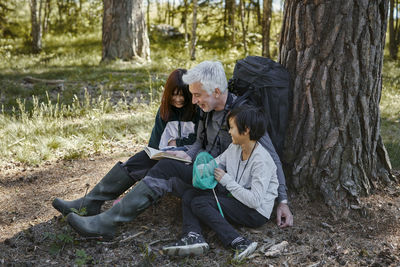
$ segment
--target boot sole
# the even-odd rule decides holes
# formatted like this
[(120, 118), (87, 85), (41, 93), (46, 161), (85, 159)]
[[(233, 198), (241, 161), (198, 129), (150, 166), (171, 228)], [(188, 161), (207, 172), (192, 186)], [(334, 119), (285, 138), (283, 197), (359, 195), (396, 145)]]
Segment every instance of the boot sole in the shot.
[(174, 256), (187, 256), (191, 255), (196, 256), (201, 255), (208, 251), (209, 247), (207, 243), (200, 243), (198, 244), (189, 245), (183, 246), (178, 246), (164, 247), (163, 250), (167, 255)]
[(67, 221), (72, 228), (81, 236), (86, 238), (102, 240), (103, 241), (111, 241), (114, 237), (114, 235), (104, 235), (96, 233), (90, 233), (82, 231), (72, 218), (72, 216), (80, 216), (73, 213), (72, 213), (67, 216)]

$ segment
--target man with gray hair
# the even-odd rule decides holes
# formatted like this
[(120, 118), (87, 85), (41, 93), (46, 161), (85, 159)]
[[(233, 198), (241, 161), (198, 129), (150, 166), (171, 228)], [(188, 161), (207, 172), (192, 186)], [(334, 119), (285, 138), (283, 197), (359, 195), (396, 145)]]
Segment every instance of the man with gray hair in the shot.
[[(97, 215), (84, 217), (71, 212), (67, 218), (68, 223), (82, 236), (93, 237), (99, 237), (110, 239), (114, 237), (117, 223), (131, 221), (153, 203), (169, 192), (181, 197), (185, 190), (192, 187), (192, 181), (193, 165), (170, 159), (163, 159), (156, 163), (124, 198), (110, 209)], [(192, 145), (186, 146), (187, 151), (170, 151), (169, 153), (194, 161), (199, 152), (207, 150), (214, 158), (224, 152), (232, 141), (226, 121), (226, 115), (231, 109), (236, 96), (228, 92), (225, 73), (221, 62), (204, 61), (190, 70), (183, 77), (183, 81), (189, 85), (189, 89), (192, 94), (192, 102), (200, 107), (205, 114), (199, 123), (196, 142)], [(277, 217), (278, 224), (281, 228), (293, 225), (293, 218), (287, 203), (286, 188), (280, 160), (267, 134), (261, 139), (261, 144), (267, 148), (279, 169), (278, 176), (280, 184), (278, 200)], [(203, 240), (196, 240), (196, 242), (203, 242)]]

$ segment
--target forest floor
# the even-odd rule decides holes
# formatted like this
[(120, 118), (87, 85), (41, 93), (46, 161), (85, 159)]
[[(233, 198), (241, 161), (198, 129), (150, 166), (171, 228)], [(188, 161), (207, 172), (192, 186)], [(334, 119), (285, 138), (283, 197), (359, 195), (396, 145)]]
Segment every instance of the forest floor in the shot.
[[(237, 228), (242, 234), (259, 243), (258, 250), (247, 260), (239, 263), (232, 261), (232, 252), (222, 246), (213, 232), (206, 229), (204, 234), (210, 246), (208, 253), (202, 256), (181, 258), (162, 255), (161, 247), (180, 237), (181, 223), (181, 215), (180, 200), (172, 196), (167, 196), (157, 205), (147, 210), (133, 222), (122, 225), (116, 238), (111, 242), (103, 242), (81, 238), (69, 227), (63, 218), (50, 204), (55, 197), (71, 200), (84, 195), (86, 190), (86, 184), (90, 184), (90, 189), (119, 160), (124, 161), (133, 151), (124, 151), (81, 160), (47, 162), (38, 167), (27, 167), (12, 162), (1, 168), (0, 181), (0, 266), (61, 266), (84, 265), (109, 266), (225, 266), (233, 265), (254, 266), (400, 266), (400, 189), (398, 185), (393, 185), (388, 189), (362, 199), (362, 208), (359, 215), (336, 220), (332, 217), (325, 206), (315, 202), (311, 202), (300, 196), (291, 196), (291, 209), (294, 214), (294, 226), (287, 229), (279, 229), (274, 222), (275, 218), (260, 229)], [(287, 240), (288, 244), (282, 253), (274, 257), (267, 257), (264, 252), (273, 243), (277, 244)], [(106, 203), (105, 208), (109, 207), (112, 203)], [(400, 178), (399, 172), (395, 174)]]

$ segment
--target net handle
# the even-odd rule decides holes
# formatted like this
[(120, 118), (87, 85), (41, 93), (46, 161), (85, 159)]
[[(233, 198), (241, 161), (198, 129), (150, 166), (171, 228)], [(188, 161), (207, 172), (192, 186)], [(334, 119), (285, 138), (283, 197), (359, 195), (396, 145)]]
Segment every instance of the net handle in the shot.
[(223, 217), (224, 217), (221, 206), (220, 205), (219, 201), (215, 192), (214, 187), (212, 190), (215, 198), (216, 200), (216, 201), (219, 211), (222, 216)]

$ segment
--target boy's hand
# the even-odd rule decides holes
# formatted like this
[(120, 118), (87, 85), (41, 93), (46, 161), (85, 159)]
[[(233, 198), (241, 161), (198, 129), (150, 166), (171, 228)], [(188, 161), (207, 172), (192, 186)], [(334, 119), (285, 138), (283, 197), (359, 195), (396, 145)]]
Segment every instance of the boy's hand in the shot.
[(223, 170), (219, 168), (215, 168), (214, 172), (214, 176), (217, 181), (219, 182), (225, 174), (226, 172)]

